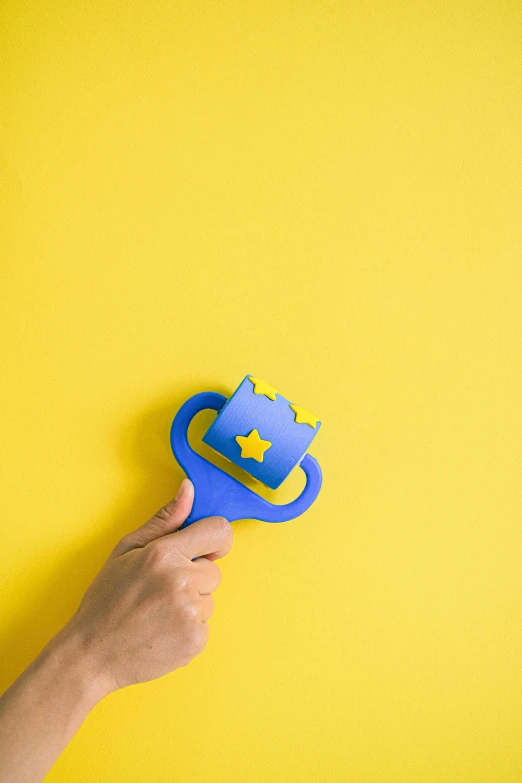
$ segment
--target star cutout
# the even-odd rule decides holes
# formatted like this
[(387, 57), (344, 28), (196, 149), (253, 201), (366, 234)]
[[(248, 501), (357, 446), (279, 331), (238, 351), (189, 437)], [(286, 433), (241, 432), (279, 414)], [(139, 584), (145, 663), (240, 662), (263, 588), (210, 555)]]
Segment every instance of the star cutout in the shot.
[(253, 383), (254, 387), (254, 394), (260, 395), (264, 395), (270, 399), (274, 401), (276, 400), (276, 392), (275, 388), (271, 386), (262, 380), (253, 376), (249, 376), (249, 380)]
[(265, 451), (271, 447), (272, 443), (269, 441), (261, 439), (257, 430), (258, 429), (253, 429), (248, 436), (242, 436), (238, 435), (235, 439), (241, 448), (241, 458), (252, 458), (259, 462), (263, 462), (263, 456)]
[(319, 419), (310, 412), (306, 408), (291, 404), (290, 406), (291, 410), (295, 413), (295, 422), (299, 424), (307, 424), (311, 427), (315, 429)]

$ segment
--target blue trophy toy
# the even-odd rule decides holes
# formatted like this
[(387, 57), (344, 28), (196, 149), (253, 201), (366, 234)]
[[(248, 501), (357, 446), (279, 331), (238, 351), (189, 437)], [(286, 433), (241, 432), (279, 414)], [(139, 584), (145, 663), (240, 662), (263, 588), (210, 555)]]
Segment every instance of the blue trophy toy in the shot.
[[(322, 475), (318, 461), (306, 452), (322, 423), (309, 410), (292, 403), (264, 381), (247, 375), (229, 399), (216, 392), (202, 392), (191, 397), (181, 406), (172, 423), (170, 437), (173, 454), (195, 486), (195, 496), (193, 508), (182, 528), (206, 516), (219, 515), (232, 521), (244, 518), (251, 518), (269, 522), (287, 521), (300, 515), (312, 505), (321, 489)], [(218, 415), (203, 437), (203, 442), (271, 489), (277, 489), (296, 465), (300, 465), (306, 476), (306, 484), (300, 495), (292, 502), (282, 505), (271, 503), (195, 452), (189, 444), (187, 434), (190, 423), (196, 414), (205, 409), (217, 410)]]

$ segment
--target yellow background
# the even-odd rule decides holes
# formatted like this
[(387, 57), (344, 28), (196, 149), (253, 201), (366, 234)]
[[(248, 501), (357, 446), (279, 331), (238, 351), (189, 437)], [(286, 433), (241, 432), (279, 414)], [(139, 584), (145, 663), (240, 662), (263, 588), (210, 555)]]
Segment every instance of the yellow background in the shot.
[[(292, 1), (74, 2), (4, 0), (0, 14), (1, 381), (1, 687), (7, 686), (69, 616), (117, 538), (139, 524), (173, 495), (183, 474), (169, 452), (170, 419), (186, 396), (204, 389), (230, 392), (251, 372), (322, 417), (323, 427), (311, 449), (324, 469), (324, 489), (315, 506), (301, 519), (277, 527), (251, 521), (235, 523), (235, 549), (225, 562), (208, 649), (191, 666), (162, 680), (114, 694), (95, 710), (49, 776), (51, 783), (194, 782), (514, 783), (522, 779), (522, 494), (521, 351), (522, 337), (522, 7), (516, 0), (476, 2), (296, 2)], [(294, 476), (276, 499), (288, 499), (300, 486)]]

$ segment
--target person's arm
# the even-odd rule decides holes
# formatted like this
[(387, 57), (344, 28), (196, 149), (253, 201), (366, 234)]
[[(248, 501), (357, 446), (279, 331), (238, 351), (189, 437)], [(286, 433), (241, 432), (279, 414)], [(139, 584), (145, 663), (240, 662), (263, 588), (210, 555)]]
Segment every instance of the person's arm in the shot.
[(231, 525), (223, 517), (210, 517), (178, 531), (190, 512), (193, 501), (193, 485), (184, 479), (175, 500), (168, 504), (139, 529), (121, 539), (87, 591), (75, 615), (0, 699), (0, 783), (35, 783), (42, 780), (91, 710), (108, 693), (131, 684), (154, 679), (188, 663), (206, 646), (209, 620), (214, 608), (212, 593), (220, 583), (220, 571), (214, 560), (227, 554), (232, 544)]

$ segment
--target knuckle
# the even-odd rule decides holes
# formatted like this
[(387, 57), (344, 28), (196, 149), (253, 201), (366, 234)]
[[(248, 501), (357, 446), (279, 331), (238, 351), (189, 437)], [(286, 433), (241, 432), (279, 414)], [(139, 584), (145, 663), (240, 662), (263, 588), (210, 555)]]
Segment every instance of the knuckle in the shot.
[(155, 514), (153, 518), (158, 520), (161, 522), (169, 522), (171, 518), (171, 511), (167, 505), (165, 505), (158, 510)]
[(197, 618), (199, 614), (199, 607), (195, 602), (191, 601), (184, 601), (180, 608), (183, 619), (189, 627)]
[(217, 564), (213, 563), (212, 564), (213, 568), (211, 569), (212, 577), (215, 583), (215, 588), (213, 589), (217, 589), (221, 583), (222, 579), (222, 574), (221, 570)]
[(147, 547), (145, 557), (145, 564), (148, 569), (154, 572), (163, 572), (171, 562), (171, 558), (169, 550), (159, 542), (155, 542)]
[(203, 622), (192, 627), (186, 636), (186, 649), (192, 657), (196, 655), (202, 651), (206, 645), (207, 640), (207, 636)]
[(189, 581), (184, 573), (181, 573), (171, 568), (160, 572), (158, 576), (161, 581), (161, 590), (165, 598), (182, 617), (183, 615), (183, 607), (187, 601)]
[(170, 587), (172, 591), (176, 596), (186, 591), (189, 586), (190, 580), (190, 575), (186, 571), (181, 569), (177, 569), (171, 573), (169, 580)]
[(198, 652), (202, 652), (206, 646), (208, 642), (209, 632), (209, 625), (206, 623), (200, 623), (199, 642), (199, 648)]
[(202, 557), (195, 573), (195, 577), (200, 588), (206, 588), (199, 591), (202, 593), (206, 593), (215, 590), (220, 585), (222, 578), (221, 568), (216, 563), (216, 562)]
[(216, 517), (214, 521), (214, 528), (219, 537), (225, 541), (231, 541), (233, 537), (232, 527), (228, 520), (223, 517)]

